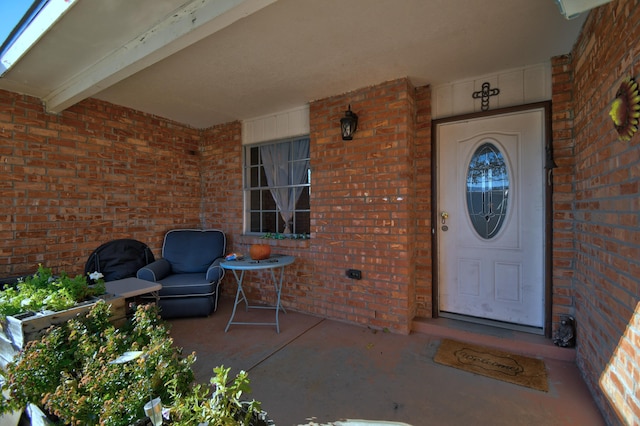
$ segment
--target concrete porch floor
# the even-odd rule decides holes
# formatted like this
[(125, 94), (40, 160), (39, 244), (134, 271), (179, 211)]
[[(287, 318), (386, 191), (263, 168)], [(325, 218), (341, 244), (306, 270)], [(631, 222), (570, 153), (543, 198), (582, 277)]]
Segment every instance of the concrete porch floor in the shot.
[[(407, 336), (393, 334), (289, 311), (280, 315), (280, 334), (276, 333), (275, 326), (232, 325), (226, 334), (224, 330), (230, 317), (233, 303), (232, 299), (221, 299), (217, 312), (206, 318), (173, 319), (169, 321), (175, 344), (184, 348), (185, 353), (196, 352), (197, 358), (194, 368), (198, 382), (207, 383), (217, 365), (229, 366), (234, 376), (240, 369), (248, 372), (253, 392), (246, 396), (259, 401), (278, 426), (322, 424), (348, 419), (402, 422), (413, 426), (432, 425), (600, 425), (605, 424), (575, 364), (573, 350), (558, 348), (543, 337), (446, 320), (415, 321), (414, 332)], [(545, 393), (437, 364), (432, 360), (443, 336), (450, 338), (504, 349), (544, 359), (549, 377), (549, 392)], [(274, 310), (244, 310), (239, 308), (236, 321), (274, 321)]]

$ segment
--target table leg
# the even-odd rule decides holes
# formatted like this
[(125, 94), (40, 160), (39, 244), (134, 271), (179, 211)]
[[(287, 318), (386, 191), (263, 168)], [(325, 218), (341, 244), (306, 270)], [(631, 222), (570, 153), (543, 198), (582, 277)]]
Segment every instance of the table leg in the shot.
[[(286, 311), (281, 302), (281, 293), (284, 274), (284, 267), (278, 268), (269, 268), (276, 293), (276, 303), (275, 307), (271, 306), (250, 306), (242, 287), (244, 276), (246, 270), (242, 269), (239, 277), (236, 269), (232, 270), (236, 279), (238, 287), (230, 320), (225, 329), (226, 333), (232, 324), (255, 325), (275, 325), (277, 333), (279, 333), (279, 311), (282, 310), (285, 314)], [(259, 322), (234, 322), (234, 318), (236, 313), (237, 306), (244, 301), (246, 310), (250, 308), (261, 309), (275, 309), (275, 323)], [(279, 280), (276, 276), (274, 269), (280, 269), (280, 275)]]
[(286, 311), (281, 304), (281, 292), (284, 273), (284, 267), (280, 268), (280, 277), (278, 281), (275, 275), (274, 268), (270, 269), (272, 278), (275, 288), (277, 298), (276, 302), (275, 311), (276, 309), (275, 316), (276, 316), (275, 320), (277, 333), (279, 333), (279, 312), (281, 308), (286, 314)]
[[(237, 305), (243, 301), (245, 302), (245, 310), (248, 310), (249, 307), (247, 298), (242, 288), (242, 284), (245, 272), (246, 271), (242, 270), (240, 276), (238, 277), (236, 270), (232, 270), (236, 279), (238, 288), (237, 290), (231, 317), (225, 329), (226, 333), (233, 321), (236, 311)], [(243, 297), (240, 300), (240, 295)]]

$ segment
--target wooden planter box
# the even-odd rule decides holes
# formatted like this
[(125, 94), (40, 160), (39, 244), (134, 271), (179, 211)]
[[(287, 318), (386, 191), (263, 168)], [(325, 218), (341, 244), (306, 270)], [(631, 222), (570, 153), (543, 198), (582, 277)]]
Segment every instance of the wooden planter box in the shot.
[(4, 367), (7, 363), (11, 361), (17, 352), (25, 346), (27, 342), (38, 339), (42, 336), (49, 327), (61, 324), (78, 315), (87, 312), (99, 300), (103, 300), (111, 305), (111, 321), (114, 325), (119, 326), (123, 324), (126, 319), (125, 299), (122, 297), (109, 295), (105, 295), (93, 301), (84, 302), (72, 308), (62, 311), (54, 312), (47, 314), (29, 312), (13, 316), (8, 316), (5, 321), (1, 324), (0, 335), (0, 366)]

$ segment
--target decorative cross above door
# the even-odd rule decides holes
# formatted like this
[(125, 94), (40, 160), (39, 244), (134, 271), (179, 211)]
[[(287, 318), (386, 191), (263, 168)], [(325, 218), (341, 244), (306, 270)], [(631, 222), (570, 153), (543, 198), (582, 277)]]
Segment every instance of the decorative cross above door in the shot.
[(485, 111), (489, 109), (489, 100), (491, 96), (497, 96), (501, 91), (497, 88), (490, 89), (490, 82), (484, 82), (480, 91), (473, 92), (472, 97), (475, 99), (481, 99), (481, 111)]

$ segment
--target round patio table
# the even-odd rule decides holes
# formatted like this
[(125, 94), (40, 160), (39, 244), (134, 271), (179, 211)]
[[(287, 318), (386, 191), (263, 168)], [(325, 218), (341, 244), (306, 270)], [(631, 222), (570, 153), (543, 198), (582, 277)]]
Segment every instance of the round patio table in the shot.
[[(245, 260), (230, 260), (221, 262), (220, 266), (226, 270), (231, 270), (235, 276), (238, 288), (236, 293), (235, 300), (231, 317), (225, 329), (226, 333), (232, 324), (239, 325), (275, 325), (277, 333), (279, 333), (279, 310), (286, 312), (281, 303), (281, 292), (284, 273), (284, 267), (293, 263), (295, 259), (293, 256), (275, 254), (264, 260), (243, 259)], [(270, 270), (276, 293), (276, 306), (263, 306), (249, 305), (248, 300), (242, 288), (245, 272), (259, 270), (266, 270)], [(244, 301), (245, 305), (245, 311), (251, 308), (256, 309), (275, 309), (275, 322), (244, 322), (234, 321), (237, 306)], [(280, 269), (279, 278), (276, 278), (275, 270)]]

